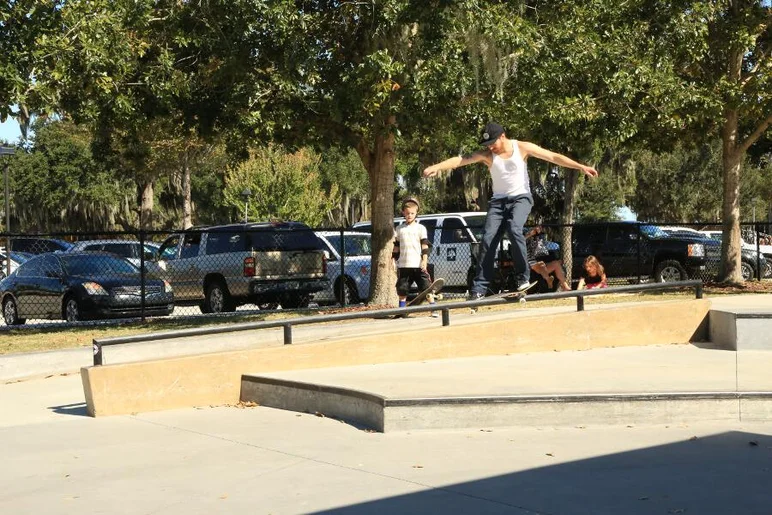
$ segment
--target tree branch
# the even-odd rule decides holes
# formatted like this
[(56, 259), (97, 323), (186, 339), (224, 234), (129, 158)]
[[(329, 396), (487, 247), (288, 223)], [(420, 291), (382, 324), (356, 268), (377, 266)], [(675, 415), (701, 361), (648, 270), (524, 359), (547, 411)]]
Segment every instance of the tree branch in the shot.
[(741, 152), (744, 153), (749, 149), (751, 145), (757, 141), (760, 137), (772, 123), (772, 114), (769, 114), (766, 119), (759, 124), (759, 125), (738, 147)]
[(770, 54), (770, 50), (772, 50), (772, 47), (771, 47), (759, 55), (757, 60), (755, 64), (749, 71), (745, 73), (740, 83), (742, 88), (743, 88), (758, 75), (758, 71), (762, 66), (766, 64), (766, 61)]

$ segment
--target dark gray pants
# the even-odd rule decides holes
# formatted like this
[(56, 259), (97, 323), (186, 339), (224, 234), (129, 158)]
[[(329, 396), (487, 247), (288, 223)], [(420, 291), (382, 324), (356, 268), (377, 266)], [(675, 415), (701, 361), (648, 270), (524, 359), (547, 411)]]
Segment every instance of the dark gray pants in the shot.
[(498, 199), (492, 199), (489, 204), (487, 215), (472, 292), (485, 295), (493, 278), (495, 261), (498, 248), (504, 229), (508, 232), (511, 244), (511, 250), (516, 277), (519, 284), (530, 280), (530, 272), (527, 261), (526, 239), (523, 233), (523, 228), (533, 206), (533, 200), (531, 195), (519, 195)]

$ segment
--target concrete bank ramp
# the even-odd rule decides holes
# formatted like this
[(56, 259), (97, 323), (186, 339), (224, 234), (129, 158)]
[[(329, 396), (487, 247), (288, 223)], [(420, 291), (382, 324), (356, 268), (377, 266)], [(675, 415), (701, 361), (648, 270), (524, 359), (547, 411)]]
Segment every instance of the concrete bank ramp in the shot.
[(683, 343), (707, 340), (707, 317), (711, 302), (703, 299), (639, 303), (594, 308), (579, 312), (544, 313), (537, 309), (531, 314), (515, 309), (508, 315), (505, 311), (492, 318), (468, 315), (449, 326), (411, 326), (410, 320), (395, 320), (385, 325), (386, 332), (379, 334), (348, 335), (310, 343), (251, 349), (83, 368), (81, 372), (88, 412), (91, 416), (120, 414), (206, 405), (236, 404), (241, 398), (243, 374), (258, 375), (285, 371), (449, 359), (501, 356), (513, 354)]

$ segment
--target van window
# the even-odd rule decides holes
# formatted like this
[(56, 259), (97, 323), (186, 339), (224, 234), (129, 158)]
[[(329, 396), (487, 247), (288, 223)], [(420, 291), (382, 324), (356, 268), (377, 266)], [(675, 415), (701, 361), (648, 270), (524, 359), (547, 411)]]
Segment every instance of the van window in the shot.
[(431, 244), (434, 242), (434, 236), (436, 231), (437, 221), (436, 219), (419, 219), (418, 222), (425, 226), (427, 230), (427, 238)]
[(165, 260), (169, 260), (176, 259), (177, 247), (178, 246), (180, 237), (177, 235), (169, 238), (163, 245), (159, 251), (159, 259)]
[(471, 242), (471, 238), (464, 223), (461, 219), (453, 217), (444, 218), (441, 236), (441, 243), (466, 243)]
[(247, 234), (243, 232), (215, 232), (213, 231), (208, 234), (206, 245), (206, 254), (208, 255), (235, 252), (243, 252), (248, 250), (248, 242)]
[(482, 241), (486, 220), (486, 215), (472, 215), (464, 217), (464, 218), (469, 229), (472, 233), (474, 237), (477, 241)]
[(251, 242), (251, 249), (257, 251), (293, 251), (316, 250), (324, 250), (324, 245), (318, 238), (310, 228), (297, 229), (277, 228), (268, 230), (257, 230), (248, 232)]
[(181, 252), (181, 259), (197, 257), (199, 252), (201, 237), (201, 233), (194, 233), (190, 234), (185, 234), (184, 237), (183, 244)]

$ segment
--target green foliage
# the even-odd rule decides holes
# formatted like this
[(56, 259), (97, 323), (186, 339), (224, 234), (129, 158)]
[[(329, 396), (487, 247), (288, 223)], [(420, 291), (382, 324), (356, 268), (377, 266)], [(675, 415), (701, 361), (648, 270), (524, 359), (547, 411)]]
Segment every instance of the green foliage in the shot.
[(712, 221), (720, 219), (722, 197), (720, 144), (715, 141), (711, 144), (703, 145), (696, 149), (680, 146), (670, 152), (657, 154), (650, 151), (641, 151), (634, 153), (631, 159), (637, 184), (636, 192), (629, 200), (630, 208), (636, 212), (641, 220), (671, 222), (687, 222)]
[(248, 219), (252, 221), (263, 221), (272, 219), (301, 221), (311, 226), (319, 226), (327, 213), (339, 200), (339, 191), (334, 184), (328, 193), (322, 190), (320, 169), (320, 157), (310, 150), (303, 149), (291, 154), (285, 152), (278, 147), (269, 146), (253, 149), (248, 160), (228, 171), (225, 182), (224, 201), (238, 214), (237, 219), (243, 219), (245, 200), (242, 194), (247, 188), (251, 191), (248, 204)]
[(127, 198), (133, 197), (134, 189), (130, 182), (106, 169), (92, 157), (89, 132), (69, 122), (54, 121), (36, 124), (34, 143), (28, 153), (21, 152), (16, 155), (9, 173), (11, 178), (13, 229), (19, 231), (89, 230), (112, 229), (123, 218), (129, 216)]
[(323, 190), (330, 191), (335, 188), (352, 198), (359, 199), (365, 199), (369, 197), (368, 177), (367, 172), (364, 168), (361, 160), (354, 150), (350, 148), (332, 147), (320, 151), (319, 173)]

